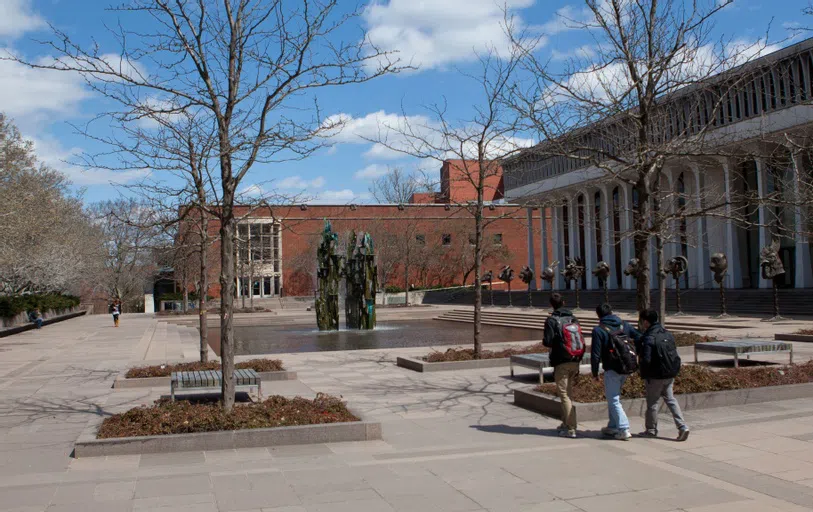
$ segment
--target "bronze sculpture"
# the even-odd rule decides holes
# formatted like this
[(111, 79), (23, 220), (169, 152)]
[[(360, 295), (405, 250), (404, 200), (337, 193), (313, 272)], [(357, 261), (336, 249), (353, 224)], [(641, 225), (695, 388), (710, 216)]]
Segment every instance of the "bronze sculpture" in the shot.
[(534, 271), (528, 266), (524, 266), (521, 270), (519, 275), (521, 280), (527, 285), (528, 297), (528, 308), (532, 307), (532, 294), (531, 285), (534, 280)]
[(777, 280), (778, 277), (785, 274), (784, 266), (778, 253), (780, 247), (780, 243), (778, 239), (773, 239), (771, 244), (762, 248), (760, 252), (760, 263), (762, 278), (767, 280), (768, 278), (772, 281), (774, 309), (774, 317), (763, 320), (769, 322), (785, 320), (779, 313), (778, 285)]
[(339, 280), (344, 271), (344, 260), (337, 252), (338, 244), (338, 235), (332, 231), (331, 223), (325, 219), (321, 242), (317, 250), (317, 280), (318, 284), (315, 305), (318, 326), (319, 330), (338, 330), (339, 326), (338, 300), (339, 288)]
[(558, 269), (559, 261), (555, 259), (550, 265), (543, 269), (541, 275), (541, 279), (549, 284), (551, 290), (555, 289), (554, 280), (555, 282), (556, 273)]
[(629, 261), (627, 266), (624, 271), (624, 275), (631, 276), (637, 280), (644, 274), (645, 270), (641, 262), (638, 258), (633, 258), (629, 260)]
[(669, 259), (666, 263), (666, 266), (661, 270), (665, 274), (670, 274), (675, 282), (676, 307), (677, 311), (676, 316), (682, 316), (683, 314), (680, 299), (680, 277), (688, 271), (688, 259), (681, 255)]
[(724, 279), (727, 272), (728, 264), (726, 255), (723, 253), (713, 253), (710, 258), (710, 268), (714, 275), (714, 280), (718, 283), (720, 291), (720, 298), (721, 314), (713, 318), (721, 319), (728, 318), (725, 294)]
[(372, 239), (368, 233), (360, 233), (360, 237), (353, 231), (347, 250), (347, 256), (344, 275), (346, 279), (346, 298), (345, 302), (346, 322), (348, 328), (370, 330), (375, 328), (376, 322), (375, 301), (377, 286), (377, 268)]
[(604, 300), (608, 305), (609, 303), (608, 282), (611, 271), (610, 265), (605, 261), (599, 261), (591, 273), (596, 277), (597, 277), (603, 288), (604, 294)]
[(509, 307), (512, 307), (511, 288), (511, 282), (514, 278), (514, 272), (509, 265), (504, 266), (499, 275), (499, 279), (507, 283), (508, 287), (508, 291)]
[(582, 258), (578, 257), (574, 258), (569, 258), (565, 267), (564, 276), (567, 281), (574, 281), (574, 285), (576, 304), (576, 309), (580, 309), (580, 302), (579, 289), (581, 284), (580, 282), (584, 274), (585, 270), (584, 264)]
[(489, 287), (490, 297), (491, 306), (494, 306), (493, 287), (492, 280), (493, 282), (493, 272), (489, 269), (481, 278), (481, 282), (488, 282)]

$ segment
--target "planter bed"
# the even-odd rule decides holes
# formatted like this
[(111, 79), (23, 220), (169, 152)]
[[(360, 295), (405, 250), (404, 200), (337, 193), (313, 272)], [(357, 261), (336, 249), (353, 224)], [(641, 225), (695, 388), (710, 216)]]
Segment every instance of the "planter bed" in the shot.
[[(702, 409), (809, 397), (813, 392), (813, 361), (790, 367), (776, 368), (732, 369), (715, 371), (692, 365), (685, 365), (675, 384), (675, 397), (684, 410)], [(600, 420), (607, 417), (607, 407), (601, 383), (594, 383), (589, 375), (581, 375), (574, 386), (573, 401), (576, 406), (579, 420), (585, 421)], [(560, 417), (560, 402), (551, 384), (544, 384), (533, 388), (514, 391), (514, 404), (556, 417)], [(622, 391), (622, 402), (628, 414), (643, 416), (646, 409), (646, 401), (643, 395), (643, 383), (637, 375), (628, 378)]]
[[(113, 384), (113, 388), (132, 388), (170, 386), (171, 373), (185, 371), (218, 370), (222, 367), (220, 361), (211, 361), (206, 363), (194, 362), (131, 368), (118, 377)], [(263, 381), (273, 381), (296, 380), (297, 376), (296, 372), (284, 370), (281, 360), (269, 359), (254, 359), (234, 364), (236, 369), (253, 369), (258, 373)]]
[(813, 342), (813, 334), (775, 334), (775, 340), (780, 341), (810, 342)]
[(457, 370), (464, 370), (490, 368), (509, 366), (510, 360), (508, 357), (500, 358), (439, 362), (426, 362), (425, 360), (406, 357), (397, 357), (396, 364), (400, 367), (420, 372), (431, 372)]
[[(362, 420), (336, 398), (320, 394), (313, 400), (272, 397), (259, 404), (237, 404), (230, 415), (223, 414), (218, 403), (194, 404), (185, 401), (175, 402), (160, 400), (150, 407), (140, 407), (105, 418), (97, 416), (90, 421), (75, 444), (74, 457), (83, 457), (228, 449), (373, 440), (381, 439), (381, 423)], [(250, 412), (246, 408), (257, 409)]]
[[(137, 378), (127, 378), (121, 375), (115, 379), (112, 387), (116, 389), (141, 388), (150, 387), (169, 387), (171, 376), (159, 377)], [(262, 381), (284, 381), (297, 379), (297, 372), (293, 371), (284, 371), (262, 372), (258, 372)]]
[(506, 366), (510, 364), (510, 356), (520, 354), (543, 353), (550, 351), (540, 343), (524, 347), (510, 347), (500, 350), (483, 350), (480, 359), (474, 359), (472, 348), (451, 348), (443, 352), (436, 351), (420, 358), (398, 357), (396, 361), (397, 366), (420, 372), (426, 372), (490, 368)]

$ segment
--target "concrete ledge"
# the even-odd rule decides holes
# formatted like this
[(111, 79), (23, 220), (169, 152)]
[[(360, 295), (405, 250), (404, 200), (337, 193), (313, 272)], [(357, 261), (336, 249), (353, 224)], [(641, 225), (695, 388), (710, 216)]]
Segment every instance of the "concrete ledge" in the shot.
[[(170, 384), (170, 377), (132, 378), (124, 378), (125, 371), (116, 378), (112, 387), (116, 389), (141, 388), (150, 387), (168, 387)], [(294, 371), (277, 371), (275, 372), (258, 372), (262, 381), (278, 381), (297, 380), (297, 373)]]
[(364, 421), (297, 426), (197, 433), (131, 437), (127, 438), (97, 439), (96, 434), (104, 417), (98, 416), (91, 420), (75, 443), (74, 458), (140, 454), (264, 447), (291, 445), (315, 444), (376, 440), (382, 439), (382, 427), (380, 422)]
[(462, 361), (440, 362), (431, 363), (419, 359), (406, 357), (397, 357), (396, 364), (400, 367), (420, 372), (431, 372), (457, 370), (464, 370), (490, 368), (509, 366), (510, 362), (510, 358), (504, 358), (486, 359)]
[(784, 341), (807, 342), (813, 342), (813, 335), (791, 334), (775, 334), (775, 341)]
[[(29, 322), (24, 324), (12, 327), (0, 329), (0, 338), (27, 331), (32, 330), (36, 328), (34, 324)], [(85, 315), (88, 310), (84, 310), (45, 319), (43, 322), (43, 327), (59, 322)]]
[[(813, 395), (813, 383), (798, 384), (712, 392), (675, 395), (682, 410), (687, 411), (774, 401), (807, 398)], [(560, 401), (557, 397), (545, 394), (527, 388), (514, 390), (514, 405), (539, 412), (545, 415), (557, 418), (561, 417)], [(575, 403), (578, 421), (599, 421), (608, 418), (607, 405), (604, 401), (593, 403)], [(646, 409), (646, 400), (642, 398), (621, 400), (627, 415), (644, 417)], [(667, 411), (665, 404), (661, 400), (659, 412)]]

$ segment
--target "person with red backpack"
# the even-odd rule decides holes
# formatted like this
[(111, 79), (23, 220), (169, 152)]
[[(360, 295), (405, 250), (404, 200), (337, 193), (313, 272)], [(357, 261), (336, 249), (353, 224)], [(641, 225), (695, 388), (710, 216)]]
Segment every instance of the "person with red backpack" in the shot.
[(561, 415), (562, 423), (557, 429), (561, 437), (575, 438), (577, 425), (576, 411), (573, 407), (570, 397), (575, 378), (579, 373), (579, 366), (585, 352), (585, 341), (579, 323), (570, 310), (564, 309), (564, 299), (558, 292), (550, 295), (550, 303), (554, 311), (547, 319), (544, 326), (543, 345), (550, 348), (550, 363), (554, 370), (554, 378), (561, 403)]
[(595, 309), (600, 322), (592, 331), (591, 364), (593, 378), (598, 381), (600, 363), (604, 371), (604, 382), (605, 394), (608, 404), (609, 424), (601, 430), (603, 435), (625, 441), (631, 438), (629, 421), (621, 404), (621, 389), (628, 375), (635, 373), (638, 369), (638, 359), (634, 342), (639, 339), (640, 333), (627, 322), (614, 315), (609, 304), (603, 303)]

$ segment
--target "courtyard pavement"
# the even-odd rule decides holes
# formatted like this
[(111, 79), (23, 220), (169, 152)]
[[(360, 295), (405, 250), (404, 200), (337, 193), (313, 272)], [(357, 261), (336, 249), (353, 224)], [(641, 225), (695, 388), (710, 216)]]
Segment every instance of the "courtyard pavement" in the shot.
[[(312, 395), (322, 391), (343, 396), (355, 411), (383, 423), (383, 441), (75, 459), (71, 457), (74, 441), (91, 418), (152, 401), (169, 389), (110, 389), (119, 371), (146, 361), (177, 361), (197, 358), (197, 336), (193, 327), (164, 322), (149, 315), (124, 315), (120, 328), (113, 328), (107, 314), (75, 319), (0, 340), (0, 511), (274, 511), (278, 512), (375, 511), (637, 511), (748, 512), (813, 510), (813, 398), (685, 413), (694, 432), (685, 444), (672, 441), (676, 432), (668, 417), (661, 417), (662, 440), (636, 439), (626, 442), (599, 439), (600, 422), (583, 424), (580, 439), (556, 438), (556, 421), (511, 405), (511, 389), (533, 384), (533, 375), (524, 381), (508, 379), (508, 368), (429, 374), (416, 373), (393, 366), (395, 355), (425, 353), (427, 348), (280, 355), (287, 368), (299, 372), (299, 381), (264, 385), (265, 393)], [(812, 357), (813, 347), (795, 344), (798, 361)], [(643, 429), (642, 418), (631, 417), (633, 433)], [(754, 328), (765, 335), (777, 327)]]

